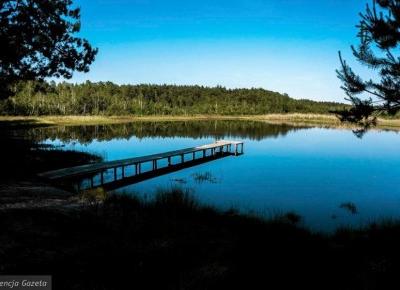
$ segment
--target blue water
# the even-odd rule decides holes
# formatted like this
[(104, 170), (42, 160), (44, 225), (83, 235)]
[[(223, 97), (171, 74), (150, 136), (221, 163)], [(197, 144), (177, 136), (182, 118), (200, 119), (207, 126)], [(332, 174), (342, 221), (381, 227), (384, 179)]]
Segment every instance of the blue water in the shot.
[[(307, 128), (298, 130), (290, 130), (284, 134), (256, 138), (228, 132), (224, 139), (239, 139), (244, 141), (244, 155), (227, 157), (116, 190), (116, 192), (144, 195), (151, 197), (158, 189), (179, 186), (189, 190), (203, 203), (223, 209), (236, 208), (243, 212), (252, 212), (269, 217), (279, 213), (292, 211), (302, 216), (302, 224), (315, 230), (330, 231), (340, 226), (357, 226), (388, 218), (400, 218), (400, 136), (397, 132), (379, 131), (370, 131), (360, 140), (350, 130), (338, 129)], [(121, 138), (115, 137), (100, 141), (95, 139), (84, 144), (78, 140), (47, 139), (45, 143), (66, 146), (63, 148), (99, 153), (107, 160), (114, 160), (185, 148), (214, 142), (214, 136), (210, 133), (203, 136), (189, 137), (181, 136), (161, 137), (156, 134), (152, 137), (141, 137), (133, 136)], [(352, 202), (357, 206), (358, 214), (353, 214), (339, 205), (346, 202)], [(200, 182), (195, 180), (195, 174), (208, 172), (213, 176), (212, 180)]]

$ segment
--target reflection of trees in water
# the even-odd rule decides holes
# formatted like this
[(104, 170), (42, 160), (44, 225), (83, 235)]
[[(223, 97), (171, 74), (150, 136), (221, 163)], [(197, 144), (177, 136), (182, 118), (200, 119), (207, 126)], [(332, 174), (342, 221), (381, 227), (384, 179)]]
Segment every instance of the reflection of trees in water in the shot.
[(202, 138), (210, 137), (218, 139), (221, 138), (243, 138), (255, 140), (261, 140), (265, 138), (274, 138), (285, 135), (289, 132), (304, 129), (309, 127), (297, 127), (281, 124), (283, 125), (270, 124), (257, 121), (233, 121), (219, 120), (217, 121), (185, 121), (163, 122), (136, 122), (123, 124), (80, 126), (61, 126), (45, 128), (36, 128), (28, 131), (27, 133), (30, 137), (39, 142), (48, 139), (53, 140), (57, 138), (65, 142), (78, 141), (81, 143), (88, 143), (94, 139), (101, 140), (109, 140), (117, 138), (123, 138), (127, 139), (133, 136), (138, 138), (153, 137), (179, 137)]

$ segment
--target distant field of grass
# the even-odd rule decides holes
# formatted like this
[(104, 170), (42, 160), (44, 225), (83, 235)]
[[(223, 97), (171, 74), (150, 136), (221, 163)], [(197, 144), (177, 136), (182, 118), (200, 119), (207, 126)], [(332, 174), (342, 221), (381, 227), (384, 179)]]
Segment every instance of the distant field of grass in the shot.
[[(174, 121), (219, 120), (240, 120), (263, 121), (277, 124), (282, 123), (294, 125), (309, 125), (333, 127), (348, 128), (355, 128), (355, 124), (350, 124), (342, 123), (335, 115), (321, 114), (303, 114), (298, 113), (294, 114), (278, 114), (256, 115), (229, 116), (227, 115), (198, 115), (176, 116), (161, 116), (156, 115), (152, 116), (68, 116), (41, 116), (37, 117), (17, 116), (0, 116), (0, 122), (7, 123), (22, 123), (34, 125), (87, 125), (106, 124), (127, 123), (137, 121)], [(400, 129), (400, 119), (389, 119), (379, 118), (377, 128), (384, 129)]]

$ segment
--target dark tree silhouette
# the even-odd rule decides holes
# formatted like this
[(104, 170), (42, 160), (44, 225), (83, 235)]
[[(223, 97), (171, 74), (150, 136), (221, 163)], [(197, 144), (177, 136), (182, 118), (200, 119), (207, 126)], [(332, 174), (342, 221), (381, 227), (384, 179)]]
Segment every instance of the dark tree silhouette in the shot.
[(0, 0), (0, 35), (1, 51), (0, 58), (0, 98), (5, 98), (10, 95), (9, 86), (20, 80), (38, 80), (48, 77), (58, 77), (71, 78), (73, 71), (88, 72), (89, 66), (94, 60), (97, 50), (91, 47), (88, 41), (75, 36), (80, 30), (80, 8), (71, 8), (72, 0)]
[(400, 59), (399, 54), (400, 32), (400, 0), (374, 0), (372, 6), (367, 5), (365, 13), (360, 13), (361, 19), (358, 26), (359, 30), (358, 37), (360, 40), (358, 47), (351, 46), (354, 57), (361, 63), (377, 73), (376, 80), (363, 80), (360, 76), (355, 73), (342, 57), (339, 51), (339, 55), (342, 67), (337, 73), (339, 78), (343, 83), (342, 89), (346, 92), (348, 99), (354, 106), (350, 109), (339, 112), (340, 118), (344, 121), (358, 122), (368, 125), (375, 123), (376, 117), (380, 114), (384, 114), (395, 115), (400, 109)]

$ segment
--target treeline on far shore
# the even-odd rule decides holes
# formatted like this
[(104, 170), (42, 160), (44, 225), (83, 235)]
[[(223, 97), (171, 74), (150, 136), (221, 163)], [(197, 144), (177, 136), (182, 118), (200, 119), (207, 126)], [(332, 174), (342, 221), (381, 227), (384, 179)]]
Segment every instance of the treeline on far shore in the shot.
[(111, 82), (87, 82), (80, 84), (47, 82), (39, 81), (27, 81), (16, 84), (13, 88), (14, 95), (0, 102), (0, 115), (25, 115), (29, 116), (46, 115), (181, 115), (208, 114), (231, 115), (250, 115), (276, 113), (328, 113), (334, 110), (342, 110), (346, 105), (332, 102), (319, 102), (308, 100), (296, 100), (287, 95), (258, 88), (246, 89), (229, 89), (222, 87), (187, 86), (169, 85), (118, 85)]

